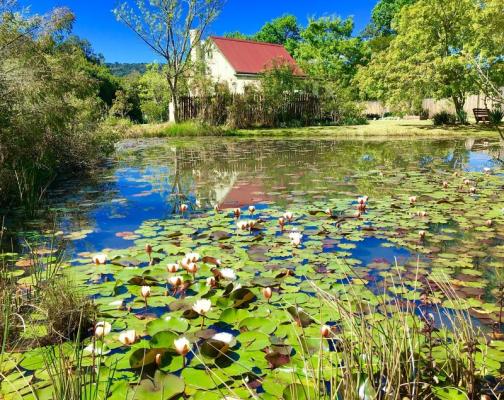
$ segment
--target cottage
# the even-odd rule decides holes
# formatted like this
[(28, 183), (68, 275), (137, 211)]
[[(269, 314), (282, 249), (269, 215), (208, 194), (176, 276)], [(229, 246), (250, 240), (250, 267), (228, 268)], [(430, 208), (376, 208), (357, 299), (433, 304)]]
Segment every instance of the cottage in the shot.
[(284, 62), (292, 66), (295, 74), (300, 76), (304, 75), (294, 59), (282, 45), (230, 38), (223, 37), (211, 36), (208, 40), (205, 53), (205, 62), (208, 73), (215, 83), (226, 83), (231, 91), (238, 94), (244, 93), (247, 86), (252, 85), (257, 85), (260, 78), (260, 74), (275, 63)]

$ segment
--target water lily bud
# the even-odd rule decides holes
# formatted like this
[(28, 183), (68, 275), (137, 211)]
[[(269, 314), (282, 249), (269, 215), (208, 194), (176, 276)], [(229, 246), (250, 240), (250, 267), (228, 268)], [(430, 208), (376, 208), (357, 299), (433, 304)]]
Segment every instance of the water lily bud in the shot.
[(107, 255), (103, 254), (97, 254), (92, 257), (93, 262), (97, 265), (101, 265), (106, 264), (108, 257), (107, 259)]
[(214, 210), (216, 213), (220, 212), (220, 208), (219, 204), (217, 204), (214, 206)]
[(485, 174), (490, 175), (492, 173), (492, 169), (487, 167), (486, 166), (483, 170)]
[(194, 274), (198, 271), (198, 267), (196, 263), (190, 263), (187, 268), (187, 271), (192, 274)]
[(187, 212), (189, 208), (187, 204), (183, 204), (180, 206), (180, 210), (182, 214), (183, 213)]
[(179, 265), (175, 263), (171, 263), (173, 264), (168, 264), (167, 269), (168, 272), (173, 273), (177, 272), (179, 269)]
[(149, 255), (151, 254), (153, 250), (152, 245), (148, 244), (146, 244), (145, 249), (146, 253)]
[(490, 219), (485, 222), (485, 223), (487, 227), (491, 227), (493, 225), (493, 221)]
[(137, 338), (136, 331), (134, 330), (130, 330), (122, 332), (121, 332), (119, 336), (119, 341), (124, 345), (129, 346), (135, 343)]
[(141, 289), (141, 295), (144, 299), (147, 298), (151, 296), (151, 287), (149, 286), (142, 286)]
[(326, 337), (325, 338), (329, 337), (329, 336), (331, 332), (331, 328), (329, 326), (325, 325), (323, 325), (320, 330), (322, 337)]
[(417, 197), (415, 196), (410, 196), (409, 199), (410, 204), (412, 204), (412, 205), (416, 203), (417, 201)]
[(288, 211), (286, 212), (285, 212), (283, 216), (285, 219), (286, 220), (290, 222), (293, 220), (294, 216), (294, 214), (292, 212)]
[(217, 283), (216, 278), (212, 276), (213, 277), (208, 277), (206, 281), (207, 286), (212, 288), (216, 287)]
[(173, 276), (169, 278), (168, 281), (173, 287), (177, 287), (181, 285), (183, 282), (182, 278), (179, 276)]
[(240, 208), (235, 208), (233, 212), (234, 212), (234, 216), (237, 218), (239, 218), (241, 214), (241, 212)]
[(426, 231), (422, 230), (417, 234), (419, 234), (419, 238), (423, 240), (424, 238), (425, 240), (426, 235)]
[(253, 214), (256, 210), (255, 206), (249, 206), (248, 211), (249, 209), (250, 214)]
[(111, 324), (107, 322), (103, 321), (96, 323), (94, 333), (97, 338), (102, 338), (107, 335), (111, 332)]
[(332, 216), (332, 210), (329, 208), (328, 207), (325, 211), (325, 212), (328, 216)]
[(446, 181), (444, 181), (442, 185), (443, 185), (443, 188), (448, 188), (449, 183)]
[(161, 365), (162, 355), (163, 354), (158, 353), (157, 355), (156, 353), (155, 360), (155, 364), (159, 367)]
[(475, 194), (476, 192), (476, 187), (471, 187), (469, 190), (471, 194)]
[(480, 399), (483, 400), (489, 400), (493, 399), (488, 395), (484, 394), (482, 395), (481, 395)]
[(200, 259), (200, 255), (197, 253), (191, 252), (193, 253), (190, 253), (186, 254), (185, 258), (190, 262), (194, 262), (194, 263), (199, 261)]
[(471, 181), (468, 179), (464, 179), (463, 183), (468, 186), (469, 184), (470, 186)]
[(200, 315), (206, 315), (211, 309), (211, 301), (207, 299), (201, 299), (196, 301), (192, 308), (193, 310), (194, 311)]
[(267, 287), (262, 289), (262, 293), (265, 299), (270, 300), (272, 296), (272, 289), (269, 287)]
[(191, 349), (190, 343), (187, 338), (183, 337), (178, 339), (174, 340), (174, 346), (177, 353), (183, 356), (187, 355)]

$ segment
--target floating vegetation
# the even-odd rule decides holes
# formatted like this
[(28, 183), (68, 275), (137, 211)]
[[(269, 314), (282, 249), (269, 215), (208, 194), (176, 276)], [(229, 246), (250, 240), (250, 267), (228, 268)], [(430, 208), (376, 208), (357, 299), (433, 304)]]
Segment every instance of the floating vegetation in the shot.
[[(295, 399), (455, 399), (498, 398), (503, 396), (504, 329), (503, 320), (504, 211), (503, 180), (499, 170), (460, 173), (421, 165), (411, 169), (383, 168), (376, 165), (348, 172), (353, 192), (342, 191), (334, 198), (299, 195), (299, 201), (285, 206), (280, 199), (233, 206), (222, 203), (199, 206), (189, 192), (177, 200), (175, 212), (164, 218), (145, 218), (138, 227), (117, 227), (129, 239), (116, 248), (104, 244), (94, 252), (77, 250), (63, 271), (97, 307), (96, 321), (72, 341), (29, 348), (9, 344), (2, 355), (0, 392), (5, 399), (56, 399), (54, 387), (62, 387), (61, 374), (87, 388), (92, 399), (222, 399), (226, 398)], [(30, 285), (31, 279), (22, 268), (24, 257), (11, 257), (16, 285)], [(35, 324), (43, 328), (43, 317)], [(371, 160), (381, 159), (375, 152)]]

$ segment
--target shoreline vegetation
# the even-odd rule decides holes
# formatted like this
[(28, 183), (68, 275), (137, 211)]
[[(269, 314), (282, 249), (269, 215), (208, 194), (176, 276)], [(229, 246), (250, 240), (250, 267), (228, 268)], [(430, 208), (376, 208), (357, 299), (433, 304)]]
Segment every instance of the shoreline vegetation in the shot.
[(123, 139), (210, 136), (243, 137), (320, 137), (343, 138), (347, 137), (358, 138), (383, 138), (434, 137), (444, 138), (467, 137), (495, 139), (499, 138), (497, 131), (489, 125), (479, 124), (448, 126), (434, 126), (430, 120), (423, 121), (415, 120), (378, 120), (362, 125), (351, 125), (337, 126), (331, 125), (321, 126), (243, 129), (231, 129), (223, 127), (214, 127), (201, 124), (197, 122), (146, 124), (134, 124), (119, 122), (111, 126), (111, 129), (116, 130), (117, 136)]

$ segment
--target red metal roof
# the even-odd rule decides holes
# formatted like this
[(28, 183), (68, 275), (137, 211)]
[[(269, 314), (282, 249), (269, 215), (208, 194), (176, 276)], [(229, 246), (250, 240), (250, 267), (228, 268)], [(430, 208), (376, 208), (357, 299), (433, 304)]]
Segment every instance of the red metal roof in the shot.
[(230, 38), (212, 36), (211, 38), (237, 73), (248, 74), (258, 74), (262, 72), (270, 66), (274, 60), (283, 60), (293, 66), (295, 75), (304, 76), (303, 72), (292, 57), (282, 45)]

